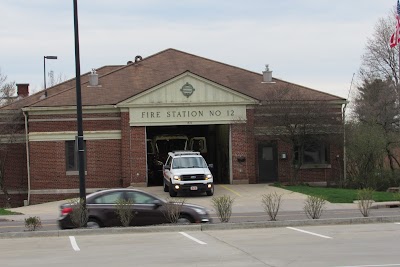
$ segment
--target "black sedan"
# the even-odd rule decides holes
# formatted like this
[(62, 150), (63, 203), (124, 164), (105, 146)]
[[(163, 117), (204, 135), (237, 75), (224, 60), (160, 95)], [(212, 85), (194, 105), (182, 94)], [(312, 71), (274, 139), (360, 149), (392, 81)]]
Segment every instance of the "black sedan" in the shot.
[[(92, 228), (107, 227), (122, 226), (121, 220), (117, 214), (117, 202), (121, 200), (132, 201), (131, 209), (133, 214), (133, 218), (130, 223), (130, 226), (138, 226), (162, 224), (171, 222), (167, 218), (167, 206), (171, 204), (162, 199), (141, 190), (126, 188), (120, 188), (118, 189), (109, 189), (89, 194), (86, 199), (86, 205), (88, 212), (88, 218), (87, 227)], [(184, 203), (181, 207), (178, 223), (204, 223), (211, 222), (211, 218), (204, 207)], [(58, 220), (59, 228), (66, 229), (76, 228), (71, 219), (71, 214), (75, 205), (68, 203), (60, 205), (60, 216)], [(178, 203), (177, 205), (182, 205)]]

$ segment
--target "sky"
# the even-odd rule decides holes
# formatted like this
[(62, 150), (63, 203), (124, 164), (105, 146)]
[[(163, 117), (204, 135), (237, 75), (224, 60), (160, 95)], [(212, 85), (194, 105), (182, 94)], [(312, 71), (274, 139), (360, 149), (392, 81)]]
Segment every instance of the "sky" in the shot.
[[(78, 14), (81, 74), (106, 65), (123, 65), (140, 54), (143, 58), (169, 48), (173, 48), (259, 73), (268, 65), (274, 77), (342, 97), (347, 98), (350, 89), (355, 90), (351, 83), (354, 72), (357, 76), (367, 39), (371, 38), (378, 20), (388, 16), (396, 4), (396, 0), (250, 0), (246, 1), (232, 0), (226, 1), (206, 0), (78, 0)], [(19, 83), (29, 83), (31, 93), (42, 90), (44, 85), (44, 56), (58, 56), (57, 60), (46, 59), (46, 72), (53, 71), (56, 77), (60, 76), (67, 80), (75, 77), (75, 60), (73, 0), (0, 0), (0, 67), (2, 75), (7, 75), (8, 81)]]

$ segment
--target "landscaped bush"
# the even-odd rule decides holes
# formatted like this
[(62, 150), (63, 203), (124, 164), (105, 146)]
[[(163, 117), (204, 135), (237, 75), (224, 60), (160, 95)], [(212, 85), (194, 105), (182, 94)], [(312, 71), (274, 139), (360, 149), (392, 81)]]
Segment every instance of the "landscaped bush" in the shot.
[(229, 196), (223, 195), (224, 196), (214, 197), (212, 199), (212, 204), (216, 211), (219, 218), (221, 222), (229, 222), (232, 212), (232, 208), (234, 200), (234, 199)]
[(281, 201), (282, 196), (275, 192), (271, 193), (262, 195), (262, 204), (265, 210), (269, 216), (271, 221), (276, 221), (276, 217), (278, 213), (280, 206), (282, 199)]
[(134, 202), (132, 199), (126, 199), (128, 200), (122, 199), (118, 199), (116, 202), (116, 212), (121, 222), (122, 226), (127, 227), (129, 226), (134, 216), (133, 209), (132, 211)]
[(88, 219), (88, 213), (84, 199), (81, 199), (77, 198), (79, 199), (73, 199), (69, 201), (70, 206), (71, 204), (72, 211), (70, 214), (71, 220), (74, 225), (79, 228), (86, 226)]
[(316, 196), (308, 196), (305, 202), (304, 210), (308, 218), (315, 219), (319, 219), (323, 212), (326, 201), (326, 200), (320, 197)]
[(373, 200), (373, 196), (374, 190), (370, 188), (366, 188), (358, 191), (358, 207), (360, 211), (364, 217), (368, 217), (369, 215), (370, 209), (374, 201)]
[(34, 231), (40, 228), (42, 228), (41, 219), (39, 217), (35, 216), (31, 217), (25, 218), (25, 227), (30, 231)]
[(164, 210), (163, 210), (165, 218), (171, 223), (178, 223), (180, 216), (181, 218), (181, 213), (184, 202), (185, 204), (185, 199), (183, 198), (174, 198), (172, 199), (167, 197), (166, 202), (164, 205)]

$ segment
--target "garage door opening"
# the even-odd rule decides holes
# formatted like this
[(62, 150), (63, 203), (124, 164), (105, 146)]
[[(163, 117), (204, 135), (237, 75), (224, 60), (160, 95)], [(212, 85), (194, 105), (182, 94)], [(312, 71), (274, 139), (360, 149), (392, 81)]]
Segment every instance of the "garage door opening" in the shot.
[(152, 126), (146, 127), (147, 149), (147, 173), (148, 177), (147, 182), (148, 186), (155, 186), (162, 185), (162, 166), (165, 162), (168, 152), (175, 150), (190, 150), (199, 151), (204, 157), (208, 164), (212, 166), (210, 169), (214, 177), (214, 183), (225, 184), (230, 183), (229, 146), (229, 125), (192, 125), (188, 126)]

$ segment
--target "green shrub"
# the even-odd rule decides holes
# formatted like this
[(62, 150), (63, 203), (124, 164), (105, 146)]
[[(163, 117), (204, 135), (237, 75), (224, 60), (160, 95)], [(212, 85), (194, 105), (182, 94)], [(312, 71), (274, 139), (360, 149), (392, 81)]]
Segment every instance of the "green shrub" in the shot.
[(34, 231), (40, 228), (42, 228), (41, 219), (39, 217), (35, 216), (31, 217), (25, 218), (25, 227), (30, 231)]

